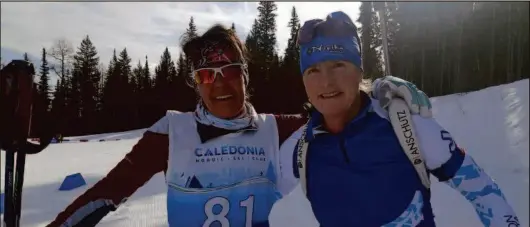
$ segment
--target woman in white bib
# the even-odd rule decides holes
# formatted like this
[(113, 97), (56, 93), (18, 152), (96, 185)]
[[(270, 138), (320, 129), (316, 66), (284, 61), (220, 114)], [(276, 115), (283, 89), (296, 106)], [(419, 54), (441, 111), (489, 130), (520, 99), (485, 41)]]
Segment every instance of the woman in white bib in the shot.
[[(287, 171), (292, 175), (293, 153), (284, 154), (280, 158), (279, 147), (291, 134), (302, 126), (307, 120), (301, 116), (262, 114), (258, 114), (247, 100), (248, 71), (245, 57), (246, 51), (244, 46), (233, 31), (220, 25), (215, 25), (199, 37), (189, 37), (181, 47), (192, 64), (193, 70), (192, 74), (200, 100), (194, 112), (167, 111), (166, 115), (148, 129), (129, 154), (111, 170), (108, 175), (89, 189), (62, 212), (47, 226), (94, 226), (107, 214), (114, 210), (155, 174), (164, 171), (168, 187), (167, 196), (168, 222), (170, 226), (197, 227), (219, 226), (224, 227), (269, 227), (268, 217), (274, 203), (297, 184), (296, 179), (282, 177), (281, 171)], [(410, 90), (413, 95), (422, 94), (415, 90)], [(282, 163), (292, 167), (281, 169)], [(169, 97), (176, 100), (180, 97)]]

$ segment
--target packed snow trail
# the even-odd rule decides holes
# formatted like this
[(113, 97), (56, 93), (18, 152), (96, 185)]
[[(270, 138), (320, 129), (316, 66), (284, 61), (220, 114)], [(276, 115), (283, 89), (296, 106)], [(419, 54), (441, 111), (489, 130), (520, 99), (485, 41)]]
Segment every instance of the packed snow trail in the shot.
[[(457, 94), (432, 98), (434, 116), (451, 133), (458, 144), (473, 156), (476, 161), (496, 180), (518, 215), (522, 226), (529, 226), (529, 83), (528, 79), (509, 84), (493, 87), (463, 95)], [(126, 132), (64, 138), (69, 142), (61, 144), (53, 144), (40, 154), (28, 156), (27, 161), (22, 203), (21, 227), (45, 226), (61, 211), (78, 196), (100, 179), (125, 155), (138, 140), (145, 128)], [(166, 189), (163, 174), (159, 173), (141, 188), (124, 204), (116, 211), (106, 216), (98, 226), (107, 227), (129, 226), (134, 227), (152, 227), (167, 226), (165, 196)], [(457, 192), (432, 178), (432, 201), (437, 225), (441, 227), (463, 226), (468, 227), (481, 226), (472, 206)], [(309, 203), (298, 186), (292, 193), (276, 203), (270, 217), (272, 226), (283, 227), (308, 227), (319, 226), (312, 214)], [(57, 191), (65, 176), (80, 172), (84, 177), (88, 185), (69, 191)], [(4, 157), (2, 152), (2, 168), (4, 165)], [(0, 182), (4, 182), (2, 173)]]

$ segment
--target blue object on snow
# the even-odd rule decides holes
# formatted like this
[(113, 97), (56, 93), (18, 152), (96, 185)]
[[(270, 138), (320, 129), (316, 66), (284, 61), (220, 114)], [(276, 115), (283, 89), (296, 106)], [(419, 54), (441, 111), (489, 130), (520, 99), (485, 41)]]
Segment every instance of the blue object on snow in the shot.
[(2, 214), (4, 209), (4, 193), (1, 193), (0, 196), (0, 214)]
[(80, 173), (76, 173), (68, 176), (66, 176), (59, 189), (59, 191), (66, 191), (70, 190), (86, 185), (86, 183), (83, 177)]

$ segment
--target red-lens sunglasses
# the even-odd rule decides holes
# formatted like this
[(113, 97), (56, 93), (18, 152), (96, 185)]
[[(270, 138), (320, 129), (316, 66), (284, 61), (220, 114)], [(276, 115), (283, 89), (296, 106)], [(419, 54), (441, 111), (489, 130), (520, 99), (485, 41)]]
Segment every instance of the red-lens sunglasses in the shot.
[(193, 75), (194, 79), (197, 84), (208, 84), (214, 82), (218, 74), (222, 76), (226, 80), (230, 80), (234, 79), (239, 78), (243, 75), (244, 70), (246, 70), (247, 66), (246, 64), (238, 63), (229, 64), (219, 67), (215, 67), (201, 68), (193, 71)]

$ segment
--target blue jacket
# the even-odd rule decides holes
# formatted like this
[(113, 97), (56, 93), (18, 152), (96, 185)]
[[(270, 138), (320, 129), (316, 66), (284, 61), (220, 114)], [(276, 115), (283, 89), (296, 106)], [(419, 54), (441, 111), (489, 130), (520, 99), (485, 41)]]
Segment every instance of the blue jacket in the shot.
[[(307, 195), (316, 218), (323, 227), (368, 227), (391, 226), (415, 226), (428, 227), (435, 226), (433, 213), (430, 201), (430, 190), (424, 187), (414, 168), (403, 151), (386, 115), (366, 94), (362, 93), (363, 102), (361, 110), (342, 132), (335, 134), (327, 133), (322, 126), (322, 115), (315, 110), (308, 124), (305, 140), (309, 142), (306, 162), (307, 170)], [(516, 220), (515, 214), (492, 179), (479, 168), (474, 161), (457, 146), (448, 132), (438, 125), (434, 119), (424, 119), (418, 116), (413, 116), (420, 147), (429, 173), (458, 190), (469, 200), (475, 203), (479, 201), (494, 212), (484, 212), (477, 207), (477, 213), (485, 226), (508, 226), (505, 215), (513, 216)], [(298, 178), (298, 169), (294, 168), (294, 175)], [(293, 166), (296, 161), (295, 154)]]

